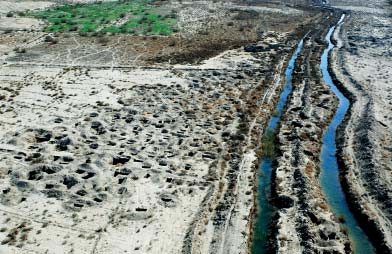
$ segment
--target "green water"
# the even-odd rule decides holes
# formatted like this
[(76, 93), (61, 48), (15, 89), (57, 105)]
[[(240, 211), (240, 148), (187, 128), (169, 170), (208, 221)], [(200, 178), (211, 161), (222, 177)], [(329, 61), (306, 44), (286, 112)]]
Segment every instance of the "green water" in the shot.
[[(269, 156), (263, 156), (259, 169), (258, 176), (258, 189), (257, 193), (258, 211), (254, 228), (252, 248), (252, 254), (263, 254), (268, 253), (267, 245), (268, 243), (268, 227), (274, 210), (273, 206), (269, 203), (269, 199), (271, 186), (272, 160)], [(286, 82), (275, 110), (279, 113), (270, 119), (267, 129), (264, 133), (273, 132), (277, 129), (278, 123), (282, 116), (284, 107), (287, 101), (288, 97), (292, 90), (292, 75), (297, 57), (303, 46), (303, 38), (299, 43), (295, 51), (288, 64), (288, 66), (285, 72), (285, 78)]]

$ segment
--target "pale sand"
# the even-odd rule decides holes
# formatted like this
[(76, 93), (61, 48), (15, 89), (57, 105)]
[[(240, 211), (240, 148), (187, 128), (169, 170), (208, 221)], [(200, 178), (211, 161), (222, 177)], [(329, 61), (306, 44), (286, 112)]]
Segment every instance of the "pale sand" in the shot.
[[(390, 115), (392, 108), (392, 83), (390, 82), (392, 70), (392, 64), (390, 30), (391, 19), (386, 12), (390, 12), (391, 8), (386, 1), (380, 0), (371, 2), (371, 10), (360, 1), (356, 1), (336, 6), (352, 11), (352, 15), (335, 33), (335, 37), (338, 41), (338, 49), (333, 54), (333, 70), (338, 78), (348, 90), (354, 100), (351, 111), (351, 116), (344, 131), (343, 149), (342, 153), (347, 171), (346, 179), (350, 192), (355, 198), (355, 206), (359, 207), (362, 213), (375, 222), (381, 233), (375, 240), (383, 242), (386, 247), (392, 250), (392, 213), (390, 208), (392, 175), (391, 152), (392, 140), (392, 119)], [(380, 197), (384, 192), (387, 197)]]
[(55, 1), (0, 1), (0, 7), (1, 5), (0, 12), (1, 17), (9, 12), (13, 12), (24, 11), (29, 10), (44, 9), (49, 7), (55, 3)]

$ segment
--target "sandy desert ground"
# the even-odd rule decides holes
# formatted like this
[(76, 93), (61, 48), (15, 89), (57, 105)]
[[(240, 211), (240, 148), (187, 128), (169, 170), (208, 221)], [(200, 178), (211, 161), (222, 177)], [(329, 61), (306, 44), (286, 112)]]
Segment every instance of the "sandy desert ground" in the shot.
[(339, 49), (333, 56), (334, 60), (333, 70), (344, 85), (348, 91), (346, 91), (353, 103), (350, 118), (346, 120), (346, 125), (341, 128), (341, 163), (347, 168), (343, 174), (352, 205), (362, 222), (364, 227), (371, 232), (370, 235), (377, 244), (380, 253), (387, 253), (392, 251), (392, 211), (391, 180), (392, 166), (391, 162), (392, 154), (391, 119), (390, 113), (392, 109), (391, 105), (392, 93), (391, 83), (392, 63), (391, 16), (391, 4), (386, 1), (374, 1), (370, 4), (365, 4), (360, 1), (351, 1), (347, 2), (335, 1), (338, 8), (350, 11), (350, 18), (342, 28), (335, 34)]
[[(0, 234), (0, 253), (221, 253), (244, 252), (248, 249), (254, 205), (254, 187), (259, 137), (280, 90), (285, 61), (295, 45), (300, 24), (305, 23), (315, 15), (299, 9), (270, 5), (266, 7), (249, 7), (253, 12), (271, 16), (269, 27), (261, 36), (251, 27), (238, 36), (237, 32), (224, 33), (216, 20), (231, 13), (229, 19), (248, 11), (246, 6), (235, 7), (237, 3), (173, 3), (174, 8), (180, 8), (180, 36), (166, 37), (113, 36), (104, 39), (80, 36), (76, 34), (49, 34), (50, 38), (56, 38), (56, 43), (40, 30), (42, 24), (33, 25), (29, 20), (22, 20), (22, 27), (14, 21), (19, 17), (5, 17), (0, 20), (0, 28), (4, 30), (1, 40), (2, 65), (0, 71), (1, 87), (0, 168), (2, 228)], [(21, 1), (14, 5), (7, 2), (7, 12), (20, 7), (33, 8), (47, 7), (50, 3)], [(265, 48), (261, 53), (246, 53), (241, 46), (252, 41)], [(277, 23), (276, 12), (284, 19), (294, 19), (298, 23), (282, 26)], [(203, 22), (209, 25), (212, 35), (201, 34)], [(190, 11), (196, 8), (207, 10), (206, 15)], [(256, 23), (259, 18), (243, 21)]]
[(322, 1), (154, 1), (155, 5), (177, 16), (176, 31), (170, 35), (158, 35), (64, 32), (44, 32), (48, 22), (19, 14), (24, 11), (45, 9), (53, 5), (88, 1), (0, 1), (0, 218), (0, 253), (251, 253), (257, 201), (257, 187), (263, 134), (285, 84), (285, 69), (300, 39), (308, 33), (293, 74), (293, 87), (276, 135), (276, 151), (270, 201), (275, 207), (268, 232), (271, 250), (281, 253), (352, 253), (349, 235), (329, 205), (320, 185), (320, 152), (322, 136), (337, 107), (338, 101), (324, 81), (318, 64), (325, 46), (324, 36), (345, 11), (347, 18), (334, 34), (335, 49), (331, 55), (331, 72), (352, 104), (338, 135), (339, 159), (342, 169), (342, 182), (352, 210), (379, 253), (388, 253), (392, 247), (391, 188), (391, 68), (391, 2), (380, 0), (365, 5), (360, 1), (328, 1), (338, 9), (320, 8)]

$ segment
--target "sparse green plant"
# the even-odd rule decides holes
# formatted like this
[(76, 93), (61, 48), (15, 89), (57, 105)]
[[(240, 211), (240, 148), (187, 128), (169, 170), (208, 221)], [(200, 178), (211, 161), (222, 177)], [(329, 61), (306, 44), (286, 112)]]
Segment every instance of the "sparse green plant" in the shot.
[(23, 233), (22, 235), (21, 233), (20, 239), (22, 242), (26, 241), (28, 238), (28, 234), (27, 233)]
[(271, 129), (267, 129), (262, 139), (261, 147), (263, 155), (268, 157), (273, 158), (275, 154), (275, 139), (276, 133), (275, 131)]
[(22, 53), (20, 54), (26, 53), (26, 49), (25, 48), (21, 48), (17, 47), (18, 48), (14, 48), (14, 51), (17, 53)]
[(279, 115), (279, 111), (275, 109), (272, 113), (272, 116), (275, 117)]
[[(79, 31), (84, 33), (88, 33), (100, 31), (111, 33), (128, 33), (135, 30), (139, 33), (169, 35), (173, 32), (173, 28), (176, 22), (174, 13), (169, 16), (162, 16), (159, 12), (159, 7), (151, 5), (149, 0), (135, 0), (133, 1), (119, 1), (97, 2), (86, 4), (68, 4), (57, 6), (48, 10), (34, 11), (24, 13), (27, 15), (47, 20), (49, 25), (45, 30), (48, 32), (72, 32)], [(128, 12), (133, 14), (126, 22), (121, 25), (106, 26), (111, 22), (115, 24), (119, 19), (127, 18)]]
[(341, 223), (345, 223), (346, 222), (346, 218), (344, 214), (342, 214), (338, 216), (338, 221)]
[(348, 235), (348, 228), (346, 226), (342, 225), (340, 225), (340, 230), (343, 234)]

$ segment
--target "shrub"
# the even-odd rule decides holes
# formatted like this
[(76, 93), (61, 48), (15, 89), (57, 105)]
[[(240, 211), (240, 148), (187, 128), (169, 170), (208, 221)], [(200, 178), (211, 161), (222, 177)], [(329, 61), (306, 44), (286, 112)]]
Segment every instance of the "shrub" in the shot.
[(53, 36), (48, 35), (46, 36), (45, 37), (44, 41), (47, 42), (51, 42), (55, 41), (55, 38), (51, 37)]
[(69, 28), (69, 31), (78, 31), (78, 27), (77, 26), (73, 26)]
[(348, 228), (346, 226), (340, 225), (340, 229), (343, 234), (348, 235)]
[(103, 44), (101, 45), (106, 45), (109, 41), (110, 40), (106, 37), (102, 37), (104, 36), (98, 38), (98, 43)]
[[(45, 30), (48, 32), (56, 32), (79, 31), (87, 33), (95, 32), (100, 27), (105, 24), (116, 24), (119, 19), (126, 18), (129, 12), (135, 15), (124, 24), (126, 28), (121, 28), (123, 25), (104, 26), (103, 31), (110, 33), (128, 33), (133, 29), (140, 31), (147, 29), (146, 23), (157, 26), (153, 27), (152, 34), (159, 34), (163, 32), (168, 35), (172, 32), (171, 27), (175, 24), (175, 19), (165, 19), (159, 14), (154, 14), (153, 9), (158, 8), (148, 4), (149, 1), (135, 1), (137, 4), (130, 4), (130, 0), (124, 0), (120, 1), (95, 1), (91, 3), (79, 4), (67, 4), (44, 10), (27, 12), (28, 15), (38, 18), (44, 19), (48, 21), (49, 25)], [(166, 29), (158, 29), (157, 27), (163, 27)]]
[(345, 223), (346, 220), (345, 215), (342, 214), (338, 216), (338, 221), (341, 223)]
[(20, 48), (18, 47), (13, 50), (17, 53), (26, 53), (26, 49), (24, 48)]
[(263, 155), (268, 157), (273, 158), (275, 154), (275, 138), (276, 134), (274, 130), (270, 129), (267, 129), (262, 139), (262, 143), (261, 147)]

